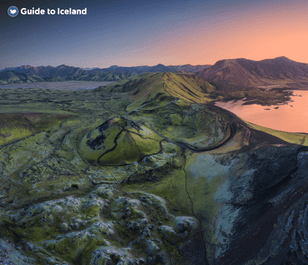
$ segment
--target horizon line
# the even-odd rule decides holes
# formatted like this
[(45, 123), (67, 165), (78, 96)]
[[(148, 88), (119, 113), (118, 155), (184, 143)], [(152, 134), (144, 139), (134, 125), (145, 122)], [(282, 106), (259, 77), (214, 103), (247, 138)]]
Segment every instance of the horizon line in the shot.
[(276, 59), (281, 58), (285, 58), (287, 59), (295, 62), (307, 64), (308, 63), (295, 61), (285, 56), (278, 56), (278, 57), (262, 59), (260, 60), (256, 60), (248, 59), (243, 57), (235, 58), (221, 59), (217, 60), (214, 64), (204, 63), (206, 64), (192, 64), (188, 63), (184, 64), (175, 64), (165, 65), (161, 63), (159, 63), (155, 65), (149, 66), (151, 65), (143, 65), (127, 66), (111, 65), (108, 67), (92, 67), (88, 66), (84, 67), (79, 66), (75, 66), (64, 64), (60, 64), (56, 66), (49, 65), (45, 66), (43, 65), (35, 66), (27, 64), (23, 64), (19, 66), (16, 66), (6, 67), (2, 69), (1, 70), (1, 71), (6, 70), (11, 70), (7, 68), (14, 68), (26, 66), (33, 67), (51, 67), (55, 68), (63, 65), (65, 66), (79, 68), (83, 69), (87, 68), (94, 69), (107, 69), (113, 67), (133, 68), (134, 67), (154, 67), (160, 65), (167, 66), (165, 67), (176, 66), (186, 66), (184, 65), (199, 66), (209, 65), (211, 66), (215, 64), (220, 61), (229, 60), (235, 60), (242, 59), (259, 62), (261, 61), (268, 60)]

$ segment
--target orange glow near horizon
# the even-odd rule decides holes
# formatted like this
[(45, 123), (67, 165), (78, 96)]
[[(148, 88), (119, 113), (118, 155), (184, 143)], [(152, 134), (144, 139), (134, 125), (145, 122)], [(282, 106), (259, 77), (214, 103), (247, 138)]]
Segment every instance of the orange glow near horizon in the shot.
[(285, 56), (292, 60), (308, 63), (308, 54), (307, 50), (308, 42), (308, 20), (307, 9), (297, 5), (295, 10), (289, 10), (290, 6), (261, 10), (257, 10), (252, 13), (242, 11), (244, 15), (237, 17), (226, 14), (226, 19), (210, 30), (210, 34), (205, 34), (203, 37), (207, 39), (208, 45), (202, 45), (201, 37), (202, 33), (198, 32), (189, 37), (201, 46), (194, 47), (194, 52), (191, 58), (191, 64), (201, 64), (208, 63), (213, 64), (218, 60), (223, 59), (244, 58), (254, 60), (260, 60), (282, 56)]
[(182, 21), (172, 24), (162, 23), (156, 26), (161, 30), (152, 32), (149, 38), (141, 40), (126, 49), (119, 50), (118, 56), (87, 58), (86, 64), (90, 66), (105, 67), (112, 65), (129, 66), (147, 65), (152, 66), (160, 63), (166, 65), (178, 65), (189, 64), (196, 65), (213, 64), (219, 60), (226, 59), (244, 58), (256, 61), (284, 56), (297, 62), (308, 63), (308, 1), (299, 1), (280, 4), (272, 2), (266, 3), (262, 1), (258, 4), (249, 4), (233, 7), (223, 7), (204, 14), (200, 13), (186, 17)]
[[(147, 65), (154, 65), (161, 63), (167, 65), (184, 64), (188, 63), (193, 65), (202, 64), (214, 64), (217, 60), (225, 59), (244, 58), (254, 60), (260, 60), (278, 57), (285, 56), (292, 60), (300, 62), (308, 63), (308, 54), (307, 50), (308, 42), (308, 13), (307, 4), (291, 4), (281, 6), (268, 6), (266, 10), (262, 7), (249, 10), (225, 10), (220, 13), (214, 14), (209, 18), (192, 18), (190, 22), (184, 23), (182, 27), (170, 27), (159, 36), (155, 36), (126, 54), (123, 54), (122, 60), (119, 64), (126, 62), (126, 66)], [(136, 57), (136, 62), (131, 59)], [(112, 58), (109, 59), (111, 64)]]
[(308, 0), (223, 0), (217, 1), (201, 0), (183, 1), (185, 0), (169, 1), (160, 0), (158, 1), (111, 1), (107, 6), (89, 1), (89, 14), (83, 17), (45, 16), (19, 16), (12, 20), (9, 16), (1, 16), (4, 22), (1, 35), (1, 50), (3, 55), (0, 62), (0, 69), (28, 64), (33, 66), (48, 65), (57, 66), (62, 64), (81, 67), (93, 67), (106, 68), (112, 65), (125, 66), (139, 66), (144, 65), (153, 66), (159, 64), (169, 65), (198, 64), (215, 64), (218, 60), (227, 59), (244, 58), (258, 61), (283, 56), (298, 62), (308, 63)]

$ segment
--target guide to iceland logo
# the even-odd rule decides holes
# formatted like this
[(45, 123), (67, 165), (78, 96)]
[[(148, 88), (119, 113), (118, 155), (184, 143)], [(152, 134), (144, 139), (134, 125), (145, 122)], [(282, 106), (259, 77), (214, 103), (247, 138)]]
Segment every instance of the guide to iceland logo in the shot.
[(8, 9), (8, 15), (12, 17), (16, 17), (18, 15), (19, 11), (17, 7), (15, 6), (10, 6)]

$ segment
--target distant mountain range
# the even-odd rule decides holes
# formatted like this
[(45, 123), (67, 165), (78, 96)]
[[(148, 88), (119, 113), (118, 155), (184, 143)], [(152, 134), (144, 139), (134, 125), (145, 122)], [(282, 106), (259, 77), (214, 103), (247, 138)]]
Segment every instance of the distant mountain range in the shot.
[(194, 66), (189, 64), (180, 66), (166, 66), (159, 64), (155, 66), (120, 67), (115, 65), (108, 68), (83, 69), (79, 67), (74, 67), (65, 65), (61, 65), (56, 67), (48, 66), (43, 66), (35, 67), (28, 65), (17, 67), (6, 68), (0, 71), (0, 84), (25, 83), (52, 81), (67, 81), (71, 80), (82, 81), (115, 81), (127, 78), (133, 75), (141, 74), (147, 72), (194, 72), (201, 71), (211, 66), (209, 65), (198, 65)]
[(218, 88), (231, 91), (246, 88), (258, 87), (283, 88), (308, 88), (308, 64), (295, 62), (285, 57), (279, 57), (274, 59), (269, 59), (258, 61), (243, 59), (231, 59), (218, 61), (212, 66), (197, 73), (201, 77), (207, 80)]
[(123, 67), (115, 65), (105, 68), (84, 69), (65, 65), (61, 65), (56, 67), (48, 66), (43, 66), (35, 67), (28, 65), (18, 67), (8, 68), (0, 71), (0, 84), (26, 83), (50, 81), (67, 81), (71, 80), (80, 81), (118, 81), (136, 75), (148, 72), (169, 72), (194, 73), (200, 77), (208, 81), (219, 90), (224, 92), (237, 91), (250, 88), (284, 88), (297, 89), (308, 88), (308, 64), (296, 62), (284, 57), (277, 57), (279, 58), (255, 61), (242, 58), (238, 59), (230, 59), (217, 61), (214, 65), (198, 65), (194, 66), (188, 64), (184, 65), (166, 66), (162, 64), (150, 66)]

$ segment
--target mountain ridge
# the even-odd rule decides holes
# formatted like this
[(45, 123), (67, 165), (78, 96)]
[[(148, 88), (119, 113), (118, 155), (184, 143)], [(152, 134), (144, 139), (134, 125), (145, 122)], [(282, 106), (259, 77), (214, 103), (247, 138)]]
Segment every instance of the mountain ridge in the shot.
[(197, 73), (201, 77), (227, 90), (236, 90), (237, 88), (267, 86), (275, 85), (276, 87), (287, 88), (299, 88), (308, 87), (308, 64), (296, 62), (291, 60), (283, 56), (272, 59), (268, 59), (257, 61), (250, 60), (242, 58), (220, 60), (210, 67)]
[[(79, 67), (69, 66), (63, 64), (56, 67), (50, 66), (41, 66), (35, 67), (28, 65), (24, 65), (17, 67), (6, 68), (0, 72), (0, 84), (52, 81), (117, 81), (145, 73), (163, 72), (180, 73), (194, 73), (206, 80), (219, 89), (227, 92), (250, 88), (264, 88), (269, 89), (273, 88), (302, 89), (308, 88), (308, 64), (296, 62), (284, 56), (256, 61), (243, 58), (218, 60), (214, 65), (192, 65), (188, 64), (182, 65), (172, 65), (166, 66), (162, 64), (158, 64), (154, 66), (140, 66), (128, 67), (113, 65), (108, 68), (94, 68), (85, 70)], [(3, 78), (8, 75), (14, 76), (14, 78)], [(26, 75), (21, 77), (20, 73)]]
[[(67, 81), (71, 80), (80, 81), (116, 81), (147, 72), (197, 72), (211, 66), (209, 65), (200, 65), (194, 66), (187, 64), (182, 66), (178, 65), (174, 66), (166, 66), (162, 64), (159, 64), (155, 66), (147, 66), (125, 67), (114, 65), (107, 68), (101, 68), (83, 69), (79, 67), (68, 66), (63, 64), (56, 67), (48, 66), (40, 66), (36, 67), (28, 65), (24, 65), (17, 67), (6, 68), (0, 72), (0, 73), (4, 73), (3, 76), (11, 70), (15, 77), (9, 80), (0, 78), (0, 84), (23, 83), (23, 80), (34, 80), (35, 83), (36, 77), (40, 77), (39, 81)], [(18, 78), (21, 74), (25, 74), (26, 76), (31, 78)]]

